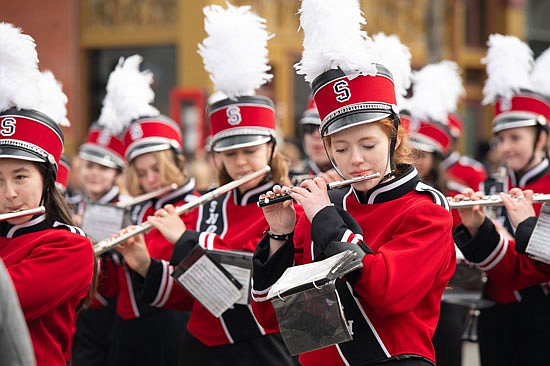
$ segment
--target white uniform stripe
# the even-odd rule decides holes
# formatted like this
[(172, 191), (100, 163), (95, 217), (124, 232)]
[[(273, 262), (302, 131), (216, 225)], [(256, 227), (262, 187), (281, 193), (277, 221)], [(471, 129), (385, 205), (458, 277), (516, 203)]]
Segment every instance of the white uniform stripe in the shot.
[(162, 260), (161, 262), (162, 266), (162, 270), (161, 281), (157, 294), (155, 298), (151, 303), (152, 306), (158, 306), (159, 303), (163, 297), (165, 291), (167, 279), (166, 278), (166, 273), (168, 265), (167, 261)]

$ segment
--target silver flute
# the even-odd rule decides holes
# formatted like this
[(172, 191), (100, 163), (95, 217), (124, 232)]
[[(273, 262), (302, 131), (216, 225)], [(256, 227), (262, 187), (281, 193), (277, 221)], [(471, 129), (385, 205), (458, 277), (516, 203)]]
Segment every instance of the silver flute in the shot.
[[(456, 200), (451, 197), (447, 197), (450, 207), (454, 209), (468, 208), (472, 208), (476, 205), (487, 207), (498, 206), (503, 206), (503, 202), (499, 194), (494, 194), (492, 195), (486, 195), (479, 199), (470, 199), (468, 198), (460, 200)], [(533, 196), (533, 203), (541, 203), (550, 202), (550, 194), (535, 193)], [(518, 197), (510, 197), (514, 199), (518, 199)]]
[(154, 191), (133, 197), (127, 200), (116, 203), (116, 206), (120, 208), (126, 208), (142, 202), (144, 202), (154, 198), (156, 198), (173, 191), (178, 188), (177, 184), (173, 183), (173, 184), (163, 187)]
[[(350, 185), (359, 182), (380, 177), (380, 172), (375, 173), (361, 176), (345, 180), (327, 183), (327, 190), (330, 190)], [(258, 207), (263, 207), (267, 206), (292, 199), (289, 193), (293, 191), (291, 187), (290, 192), (276, 195), (275, 197), (268, 197), (260, 198), (258, 202)]]
[(26, 216), (31, 215), (41, 214), (45, 212), (45, 208), (44, 206), (40, 206), (36, 208), (34, 208), (7, 213), (3, 214), (0, 214), (0, 221), (4, 221), (12, 219)]
[[(203, 203), (211, 200), (236, 188), (250, 181), (263, 176), (270, 172), (270, 166), (265, 166), (265, 167), (233, 181), (219, 187), (211, 191), (184, 205), (176, 207), (175, 210), (177, 215), (181, 215), (199, 206)], [(94, 244), (94, 252), (99, 255), (104, 253), (132, 237), (150, 230), (153, 226), (148, 222), (144, 222), (129, 229), (123, 229), (112, 237), (106, 239)]]

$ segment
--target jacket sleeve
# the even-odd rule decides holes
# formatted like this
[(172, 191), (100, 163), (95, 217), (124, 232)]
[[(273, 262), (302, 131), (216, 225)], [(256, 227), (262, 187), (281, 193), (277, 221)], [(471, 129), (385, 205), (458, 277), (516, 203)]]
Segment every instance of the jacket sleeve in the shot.
[(82, 299), (87, 295), (93, 276), (95, 258), (90, 240), (86, 237), (63, 230), (51, 230), (57, 233), (44, 236), (44, 242), (32, 250), (27, 257), (17, 264), (11, 265), (8, 269), (19, 297), (22, 309), (27, 322), (39, 318), (48, 313), (60, 305), (68, 302)]
[[(409, 311), (415, 308), (418, 304), (434, 286), (434, 279), (438, 278), (448, 281), (454, 271), (456, 261), (455, 250), (451, 235), (452, 219), (450, 213), (444, 208), (435, 204), (427, 204), (423, 203), (406, 209), (402, 214), (389, 241), (385, 242), (376, 253), (366, 254), (363, 258), (363, 266), (353, 288), (362, 301), (367, 302), (379, 315), (387, 315)], [(363, 239), (352, 233), (345, 236), (343, 241), (351, 242)]]
[(550, 266), (534, 261), (527, 256), (516, 251), (514, 240), (510, 241), (498, 233), (495, 227), (487, 217), (479, 229), (476, 236), (472, 237), (464, 226), (459, 226), (454, 233), (454, 237), (457, 245), (467, 259), (487, 274), (489, 280), (502, 284), (511, 289), (516, 290), (542, 283), (550, 280)]

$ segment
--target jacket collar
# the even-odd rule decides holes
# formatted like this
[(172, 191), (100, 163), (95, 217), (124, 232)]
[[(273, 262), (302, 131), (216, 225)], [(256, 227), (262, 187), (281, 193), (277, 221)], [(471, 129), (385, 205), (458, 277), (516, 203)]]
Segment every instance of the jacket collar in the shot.
[(117, 200), (120, 192), (118, 186), (114, 185), (110, 190), (105, 193), (102, 197), (98, 199), (95, 203), (103, 204), (107, 204), (112, 203), (116, 200)]
[(397, 199), (412, 190), (420, 180), (417, 170), (412, 165), (408, 165), (403, 174), (391, 180), (378, 185), (369, 191), (365, 192), (358, 191), (352, 188), (353, 192), (360, 203), (369, 204), (381, 203)]
[(41, 231), (49, 228), (49, 226), (46, 222), (46, 214), (34, 215), (29, 221), (22, 224), (14, 225), (9, 224), (7, 221), (0, 223), (0, 236), (8, 238), (14, 238), (26, 234)]
[(240, 206), (245, 206), (254, 202), (256, 205), (259, 200), (260, 195), (261, 195), (268, 191), (272, 189), (275, 184), (271, 182), (265, 182), (261, 183), (257, 186), (243, 193), (240, 192), (238, 188), (234, 189), (232, 192), (234, 199), (235, 205)]
[(549, 172), (549, 162), (548, 158), (544, 158), (541, 162), (521, 175), (517, 175), (516, 172), (509, 170), (509, 174), (512, 187), (516, 187), (523, 188), (528, 184), (532, 182), (537, 180)]
[(175, 190), (167, 194), (152, 200), (155, 210), (159, 209), (163, 207), (167, 204), (175, 204), (184, 201), (190, 201), (188, 195), (192, 195), (195, 190), (195, 178), (190, 178), (187, 183), (179, 187)]

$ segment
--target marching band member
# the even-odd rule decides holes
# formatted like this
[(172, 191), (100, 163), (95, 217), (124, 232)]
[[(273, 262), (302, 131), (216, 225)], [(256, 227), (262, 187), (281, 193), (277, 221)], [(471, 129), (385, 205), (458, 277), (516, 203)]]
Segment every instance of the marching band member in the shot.
[(304, 151), (307, 157), (306, 164), (302, 172), (291, 172), (289, 175), (294, 184), (298, 184), (304, 179), (294, 182), (294, 178), (298, 178), (306, 176), (310, 178), (317, 176), (323, 178), (326, 182), (338, 181), (340, 178), (332, 166), (329, 160), (322, 141), (319, 130), (321, 122), (318, 111), (311, 96), (307, 108), (304, 112), (300, 121), (300, 128)]
[[(72, 226), (72, 220), (64, 199), (55, 186), (57, 168), (63, 147), (63, 133), (57, 123), (68, 125), (65, 104), (67, 100), (59, 85), (51, 73), (40, 75), (37, 66), (38, 60), (33, 39), (29, 36), (21, 34), (20, 30), (7, 23), (0, 23), (1, 44), (0, 71), (4, 79), (0, 86), (0, 214), (43, 206), (47, 209), (44, 214), (14, 218), (0, 223), (0, 253), (15, 287), (32, 340), (37, 365), (64, 365), (70, 361), (70, 351), (77, 311), (83, 306), (90, 291), (94, 274), (94, 254), (90, 241), (79, 228)], [(44, 88), (41, 93), (37, 86)]]
[[(112, 342), (112, 330), (115, 312), (115, 296), (117, 292), (116, 270), (115, 261), (121, 260), (112, 258), (115, 253), (104, 253), (101, 258), (97, 290), (89, 308), (79, 314), (77, 320), (76, 330), (73, 340), (72, 358), (72, 366), (107, 364), (110, 356), (110, 346)], [(81, 161), (79, 168), (79, 176), (83, 188), (83, 192), (78, 203), (74, 202), (78, 207), (75, 221), (79, 221), (81, 225), (86, 205), (90, 203), (109, 204), (113, 205), (120, 201), (120, 193), (117, 181), (125, 166), (123, 141), (96, 123), (90, 127), (86, 141), (80, 147), (78, 155)]]
[[(444, 195), (421, 182), (417, 172), (408, 162), (406, 134), (399, 121), (393, 80), (388, 69), (375, 61), (363, 32), (358, 32), (363, 21), (357, 1), (303, 0), (301, 11), (301, 25), (304, 30), (304, 55), (297, 69), (312, 85), (315, 101), (322, 119), (321, 134), (333, 166), (344, 179), (375, 172), (380, 172), (382, 177), (353, 184), (349, 189), (331, 190), (328, 194), (323, 179), (308, 180), (291, 190), (291, 195), (303, 208), (306, 215), (296, 220), (293, 207), (280, 203), (265, 207), (264, 212), (272, 236), (266, 235), (258, 245), (254, 256), (253, 308), (261, 324), (270, 329), (278, 329), (272, 305), (264, 299), (267, 291), (288, 266), (312, 262), (331, 256), (329, 243), (339, 242), (339, 246), (355, 251), (362, 260), (363, 267), (335, 283), (347, 322), (351, 324), (353, 336), (351, 341), (303, 353), (299, 358), (302, 365), (433, 365), (435, 361), (432, 338), (438, 320), (440, 300), (444, 289), (455, 268), (455, 254), (451, 234), (452, 220)], [(275, 186), (267, 195), (288, 189)], [(392, 54), (402, 58), (401, 53), (394, 50)]]
[[(148, 254), (139, 238), (131, 239), (120, 249), (129, 265), (144, 277), (143, 299), (156, 306), (192, 310), (183, 344), (183, 365), (295, 365), (295, 360), (290, 357), (278, 332), (266, 330), (259, 325), (249, 305), (235, 304), (218, 318), (176, 284), (170, 276), (172, 265), (178, 264), (194, 246), (252, 252), (268, 226), (257, 203), (261, 195), (276, 184), (288, 183), (287, 167), (281, 154), (275, 148), (275, 109), (272, 101), (265, 97), (253, 95), (254, 90), (271, 79), (267, 62), (267, 41), (269, 37), (264, 20), (251, 12), (249, 7), (236, 7), (228, 4), (227, 9), (214, 5), (205, 8), (205, 26), (208, 36), (199, 47), (206, 68), (210, 73), (216, 89), (225, 95), (224, 99), (209, 102), (208, 111), (210, 126), (210, 148), (217, 170), (218, 183), (222, 186), (268, 165), (272, 168), (270, 178), (258, 177), (202, 205), (191, 213), (195, 218), (192, 224), (183, 223), (169, 205), (148, 220), (175, 246), (169, 262), (152, 253)], [(242, 60), (243, 46), (251, 57)]]
[[(497, 304), (481, 311), (478, 328), (481, 362), (485, 365), (507, 365), (546, 364), (550, 359), (545, 353), (537, 351), (545, 347), (547, 330), (550, 325), (550, 317), (547, 310), (550, 302), (547, 286), (550, 277), (543, 266), (534, 262), (526, 256), (518, 254), (513, 241), (514, 228), (505, 214), (495, 224), (485, 216), (485, 210), (478, 205), (470, 209), (459, 209), (462, 223), (454, 232), (455, 241), (467, 259), (486, 272), (488, 279), (485, 288), (485, 295)], [(509, 169), (503, 192), (517, 192), (512, 188), (527, 189), (540, 193), (550, 193), (550, 176), (549, 163), (546, 147), (548, 136), (548, 121), (550, 117), (550, 103), (546, 96), (534, 91), (534, 85), (529, 80), (529, 73), (533, 65), (532, 51), (515, 36), (490, 35), (487, 57), (483, 60), (487, 65), (488, 79), (484, 88), (484, 103), (495, 103), (495, 116), (491, 125), (498, 142), (497, 148)], [(482, 193), (468, 190), (461, 195), (456, 195), (456, 199), (481, 197)], [(541, 204), (534, 204), (534, 211), (538, 214)], [(496, 230), (503, 223), (508, 232), (502, 229)]]
[[(179, 186), (176, 190), (165, 195), (136, 205), (131, 208), (132, 221), (137, 224), (144, 221), (157, 210), (168, 204), (179, 206), (195, 198), (194, 179), (185, 175), (181, 132), (177, 124), (166, 116), (160, 115), (159, 111), (150, 104), (155, 97), (150, 85), (153, 77), (152, 72), (139, 70), (142, 59), (138, 54), (125, 59), (121, 58), (118, 65), (110, 75), (102, 111), (98, 123), (117, 135), (123, 132), (124, 153), (127, 163), (125, 173), (126, 189), (131, 196), (136, 196), (154, 191), (174, 183)], [(124, 261), (120, 261), (117, 273), (118, 290), (116, 302), (117, 315), (114, 322), (111, 361), (112, 365), (176, 365), (179, 357), (179, 347), (187, 318), (185, 313), (151, 307), (142, 301), (132, 281), (133, 272)], [(145, 241), (152, 254), (161, 259), (169, 259), (174, 246), (162, 237), (158, 230), (151, 230), (145, 237)]]
[(461, 155), (456, 149), (456, 145), (463, 132), (463, 123), (457, 113), (452, 112), (448, 114), (448, 131), (451, 137), (451, 144), (447, 155), (443, 157), (441, 164), (448, 178), (448, 195), (453, 196), (461, 192), (464, 188), (468, 187), (475, 190), (479, 190), (483, 182), (489, 177), (485, 167), (478, 161), (468, 156)]

